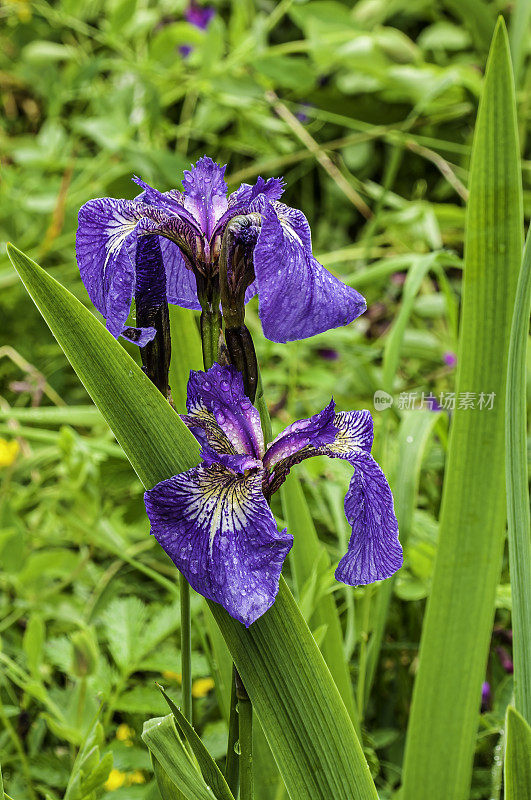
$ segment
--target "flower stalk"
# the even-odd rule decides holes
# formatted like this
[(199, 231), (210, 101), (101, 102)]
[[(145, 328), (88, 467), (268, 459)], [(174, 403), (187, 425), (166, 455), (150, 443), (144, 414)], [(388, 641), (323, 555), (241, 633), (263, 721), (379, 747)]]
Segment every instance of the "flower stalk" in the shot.
[(236, 688), (237, 706), (239, 722), (240, 780), (240, 800), (253, 800), (254, 794), (253, 765), (252, 729), (253, 717), (252, 705), (244, 686), (238, 671), (234, 668), (234, 675)]
[(190, 598), (190, 588), (188, 582), (182, 573), (180, 575), (180, 598), (181, 620), (181, 666), (182, 688), (182, 697), (183, 713), (187, 720), (192, 724), (192, 679), (191, 656), (191, 621)]
[(239, 755), (238, 751), (239, 733), (238, 702), (236, 691), (235, 668), (233, 664), (230, 705), (229, 728), (227, 747), (227, 753), (225, 767), (225, 777), (228, 785), (234, 797), (238, 797), (239, 781)]
[(204, 278), (199, 272), (196, 276), (198, 297), (202, 308), (200, 319), (200, 328), (203, 356), (203, 362), (205, 370), (209, 369), (218, 359), (221, 329), (221, 315), (219, 309), (219, 291), (212, 281)]

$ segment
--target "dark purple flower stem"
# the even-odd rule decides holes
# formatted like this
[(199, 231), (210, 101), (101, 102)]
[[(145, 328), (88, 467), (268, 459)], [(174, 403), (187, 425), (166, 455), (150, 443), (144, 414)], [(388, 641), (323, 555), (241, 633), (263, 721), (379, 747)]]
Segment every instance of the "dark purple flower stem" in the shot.
[(258, 384), (258, 365), (255, 351), (251, 336), (246, 326), (243, 325), (237, 328), (229, 328), (225, 329), (225, 339), (231, 362), (236, 369), (242, 374), (243, 378), (245, 393), (254, 404), (256, 396)]
[(137, 306), (137, 327), (155, 327), (157, 332), (155, 338), (140, 350), (143, 369), (149, 378), (167, 400), (169, 395), (168, 375), (171, 355), (171, 345), (168, 306), (166, 302), (153, 312), (145, 316), (139, 315)]
[(158, 237), (142, 237), (137, 247), (136, 262), (136, 281), (135, 298), (137, 327), (153, 327), (156, 331), (155, 338), (140, 350), (143, 370), (165, 398), (169, 399), (169, 390), (168, 377), (171, 354), (169, 315), (166, 293), (166, 277)]
[(220, 293), (225, 329), (225, 339), (231, 364), (243, 375), (245, 393), (254, 404), (258, 386), (258, 365), (254, 345), (250, 334), (244, 323), (245, 313), (245, 291), (255, 278), (252, 256), (252, 247), (256, 242), (260, 225), (260, 214), (252, 214), (234, 217), (228, 224), (223, 235), (219, 260), (219, 271)]

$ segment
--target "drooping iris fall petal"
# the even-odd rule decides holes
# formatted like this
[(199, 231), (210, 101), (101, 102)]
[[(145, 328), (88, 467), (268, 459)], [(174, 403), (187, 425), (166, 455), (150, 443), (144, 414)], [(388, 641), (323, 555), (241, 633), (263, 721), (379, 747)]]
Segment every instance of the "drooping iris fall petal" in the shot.
[(370, 454), (372, 443), (372, 420), (368, 411), (336, 412), (333, 399), (327, 408), (308, 419), (295, 422), (279, 435), (264, 453), (258, 412), (245, 397), (241, 375), (232, 367), (215, 365), (206, 372), (191, 372), (188, 388), (188, 414), (182, 417), (201, 444), (203, 461), (200, 466), (162, 482), (145, 494), (146, 506), (153, 534), (196, 590), (224, 606), (231, 615), (249, 625), (270, 607), (276, 595), (283, 561), (291, 546), (291, 538), (285, 531), (279, 532), (266, 500), (281, 484), (292, 466), (308, 457), (321, 455), (348, 460), (355, 468), (345, 500), (345, 512), (352, 529), (348, 548), (336, 571), (336, 578), (353, 586), (387, 578), (402, 565), (402, 554), (391, 492), (384, 474)]
[[(164, 481), (145, 494), (146, 509), (151, 522), (151, 532), (195, 590), (207, 598), (221, 604), (233, 617), (248, 626), (270, 608), (276, 596), (283, 562), (292, 545), (293, 538), (284, 531), (280, 532), (261, 490), (262, 478), (260, 464), (251, 458), (233, 457), (232, 469), (225, 463), (198, 467)], [(247, 475), (242, 474), (246, 466), (250, 471)]]
[(366, 301), (357, 291), (338, 280), (316, 260), (312, 253), (310, 228), (303, 213), (290, 208), (279, 202), (271, 202), (264, 198), (260, 198), (253, 203), (253, 210), (259, 210), (262, 220), (260, 232), (253, 256), (259, 300), (259, 314), (265, 336), (276, 343), (308, 338), (332, 328), (348, 324), (366, 310)]

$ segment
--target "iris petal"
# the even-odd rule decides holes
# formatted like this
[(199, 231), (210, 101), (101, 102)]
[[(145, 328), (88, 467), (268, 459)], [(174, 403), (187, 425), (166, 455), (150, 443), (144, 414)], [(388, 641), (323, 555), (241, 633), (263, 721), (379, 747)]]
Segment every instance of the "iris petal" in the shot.
[(140, 205), (132, 201), (103, 198), (89, 201), (79, 210), (79, 223), (76, 236), (76, 254), (82, 280), (94, 305), (106, 319), (107, 328), (116, 338), (122, 333), (130, 309), (135, 283), (136, 227), (142, 216), (142, 209)]
[(185, 207), (198, 222), (205, 235), (209, 239), (217, 222), (227, 209), (227, 187), (224, 177), (226, 166), (221, 166), (205, 155), (189, 170), (184, 171), (183, 185), (184, 193), (183, 202)]
[(394, 510), (392, 494), (384, 474), (379, 466), (370, 454), (360, 452), (353, 463), (356, 468), (345, 499), (345, 512), (352, 529), (347, 552), (340, 561), (335, 573), (336, 579), (353, 586), (367, 584), (390, 577), (402, 566), (403, 560), (402, 549), (398, 539), (398, 526)]
[[(192, 371), (189, 378), (187, 403), (188, 413), (183, 419), (193, 432), (194, 426), (201, 428), (205, 435), (207, 443), (217, 452), (222, 453), (231, 452), (250, 455), (259, 459), (265, 451), (259, 413), (244, 393), (242, 376), (234, 367), (215, 364), (206, 372)], [(208, 423), (216, 423), (218, 430), (205, 426), (205, 418)], [(231, 450), (223, 449), (223, 442), (228, 440)]]
[(373, 420), (368, 410), (339, 412), (334, 415), (334, 424), (336, 431), (334, 439), (322, 448), (322, 453), (331, 457), (350, 459), (355, 458), (360, 450), (370, 452), (373, 441)]
[(270, 608), (276, 597), (283, 562), (292, 545), (292, 538), (284, 531), (279, 531), (261, 489), (262, 475), (259, 469), (244, 475), (223, 465), (213, 464), (207, 467), (200, 466), (162, 482), (145, 494), (146, 509), (151, 522), (151, 532), (195, 590), (209, 599), (221, 604), (234, 618), (249, 626)]
[(310, 230), (305, 215), (276, 201), (270, 202), (262, 196), (257, 198), (251, 206), (262, 215), (262, 224), (259, 237), (254, 252), (254, 264), (260, 302), (259, 313), (265, 336), (276, 343), (307, 338), (332, 328), (348, 324), (362, 313), (366, 307), (365, 299), (355, 290), (347, 286), (329, 273), (312, 255)]
[(335, 415), (335, 404), (332, 398), (329, 405), (322, 411), (310, 418), (296, 421), (287, 427), (269, 446), (263, 460), (264, 465), (268, 468), (276, 467), (288, 469), (294, 464), (306, 457), (319, 454), (319, 448), (333, 442), (337, 433), (334, 423)]

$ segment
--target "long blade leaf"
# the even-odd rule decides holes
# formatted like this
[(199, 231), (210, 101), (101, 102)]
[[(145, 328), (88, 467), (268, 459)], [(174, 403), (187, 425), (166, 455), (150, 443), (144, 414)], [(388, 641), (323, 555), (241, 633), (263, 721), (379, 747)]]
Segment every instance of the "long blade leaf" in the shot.
[(531, 800), (531, 728), (522, 716), (510, 705), (507, 710), (506, 727), (506, 750), (504, 768), (505, 800)]
[[(249, 694), (292, 800), (335, 800), (342, 797), (360, 800), (376, 800), (376, 790), (350, 718), (321, 654), (283, 579), (275, 604), (264, 616), (247, 629), (212, 602), (210, 606)], [(23, 253), (9, 246), (10, 258), (44, 318), (119, 441), (144, 484), (150, 486), (197, 463), (199, 449), (194, 439), (175, 413), (119, 344), (80, 302)]]
[[(494, 611), (495, 590), (500, 573), (505, 530), (504, 438), (506, 371), (511, 319), (522, 249), (522, 203), (513, 79), (505, 24), (500, 19), (493, 38), (474, 137), (466, 234), (462, 319), (458, 354), (457, 397), (476, 397), (475, 409), (457, 406), (451, 430), (440, 522), (440, 536), (431, 594), (425, 618), (406, 747), (403, 793), (408, 800), (464, 800), (468, 798), (480, 703), (481, 684), (484, 679)], [(477, 407), (480, 392), (494, 397), (492, 410)]]
[(508, 537), (512, 600), (512, 612), (515, 700), (516, 709), (531, 724), (531, 534), (527, 461), (526, 410), (526, 354), (531, 304), (531, 235), (528, 234), (518, 285), (512, 326), (507, 378), (506, 453)]

